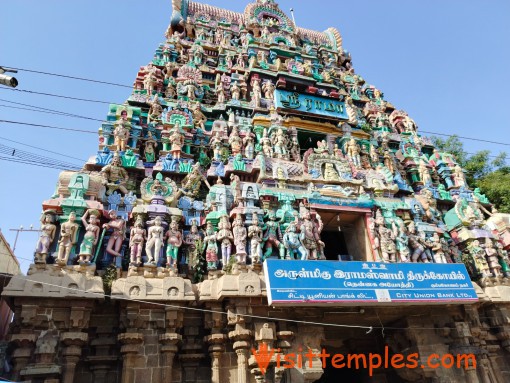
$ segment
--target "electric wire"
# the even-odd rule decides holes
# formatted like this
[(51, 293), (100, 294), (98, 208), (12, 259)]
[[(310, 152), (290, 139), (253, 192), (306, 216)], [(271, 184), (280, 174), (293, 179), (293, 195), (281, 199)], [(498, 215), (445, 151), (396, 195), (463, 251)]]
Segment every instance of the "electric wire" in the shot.
[(8, 67), (16, 70), (21, 71), (32, 73), (41, 74), (45, 75), (65, 78), (83, 81), (96, 83), (120, 87), (132, 88), (132, 86), (121, 84), (86, 78), (74, 76), (55, 73), (35, 70), (31, 69), (13, 67), (9, 66), (6, 67)]
[(86, 160), (68, 155), (67, 154), (63, 154), (59, 152), (52, 151), (48, 149), (35, 146), (24, 143), (3, 137), (0, 136), (0, 140), (4, 140), (7, 141), (21, 145), (36, 149), (57, 155), (77, 160), (86, 162)]
[(31, 126), (36, 127), (40, 127), (52, 129), (63, 130), (68, 131), (85, 133), (92, 134), (97, 134), (97, 130), (96, 132), (87, 130), (68, 128), (52, 126), (52, 125), (37, 124), (25, 122), (17, 121), (6, 120), (0, 119), (0, 123), (1, 122), (12, 124)]

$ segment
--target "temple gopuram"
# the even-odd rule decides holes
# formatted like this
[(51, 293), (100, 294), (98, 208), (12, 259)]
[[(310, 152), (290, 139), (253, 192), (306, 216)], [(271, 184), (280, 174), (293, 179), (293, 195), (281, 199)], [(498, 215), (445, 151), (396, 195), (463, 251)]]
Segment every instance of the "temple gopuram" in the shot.
[[(238, 13), (186, 0), (173, 0), (170, 24), (152, 59), (135, 74), (132, 92), (125, 103), (111, 104), (98, 131), (98, 147), (81, 171), (62, 171), (54, 193), (42, 204), (41, 231), (27, 276), (14, 276), (2, 292), (15, 314), (9, 335), (7, 379), (36, 383), (156, 383), (171, 382), (258, 383), (367, 382), (502, 383), (510, 381), (510, 214), (499, 213), (479, 189), (472, 189), (466, 182), (465, 171), (451, 154), (438, 150), (407, 113), (383, 98), (383, 92), (357, 74), (337, 28), (319, 32), (300, 28), (271, 0), (257, 0)], [(419, 355), (415, 366), (340, 367), (318, 357), (321, 350), (333, 354)], [(465, 366), (432, 368), (428, 356), (472, 354), (476, 359)], [(310, 352), (316, 355), (291, 367), (279, 363), (285, 356)], [(256, 355), (266, 352), (265, 366)]]

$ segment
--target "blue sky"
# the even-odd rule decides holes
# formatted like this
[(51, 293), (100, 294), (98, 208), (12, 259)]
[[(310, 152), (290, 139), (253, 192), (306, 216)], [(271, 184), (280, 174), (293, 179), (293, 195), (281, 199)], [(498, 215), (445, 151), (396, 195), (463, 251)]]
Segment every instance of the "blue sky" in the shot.
[[(383, 91), (386, 99), (400, 109), (405, 109), (423, 130), (489, 139), (510, 143), (507, 111), (510, 104), (510, 44), (510, 1), (433, 0), (423, 1), (396, 0), (380, 1), (279, 1), (281, 9), (286, 12), (293, 6), (298, 26), (322, 31), (331, 26), (336, 27), (342, 35), (345, 49), (352, 53), (354, 69), (368, 82)], [(140, 66), (149, 62), (157, 45), (162, 41), (171, 13), (171, 1), (95, 0), (51, 1), (18, 0), (2, 3), (3, 18), (0, 24), (0, 65), (38, 70), (131, 85)], [(52, 195), (60, 171), (0, 161), (0, 228), (9, 242), (13, 245), (15, 234), (10, 228), (37, 226), (42, 202)], [(5, 124), (0, 122), (0, 136), (86, 160), (97, 151), (97, 135)], [(130, 89), (20, 72), (16, 75), (21, 89), (113, 102), (123, 102), (130, 94)], [(109, 105), (46, 97), (0, 89), (0, 105), (11, 105), (6, 100), (59, 110), (100, 119), (105, 119)], [(99, 122), (0, 107), (0, 119), (11, 120), (97, 131)], [(38, 233), (20, 234), (16, 252), (25, 271), (32, 256)], [(495, 153), (510, 150), (504, 146), (465, 141), (465, 147), (470, 152), (487, 148)], [(216, 1), (206, 3), (242, 12), (247, 1)], [(47, 153), (47, 156), (82, 165), (79, 161)], [(33, 149), (6, 142), (0, 138), (0, 143), (43, 154)]]

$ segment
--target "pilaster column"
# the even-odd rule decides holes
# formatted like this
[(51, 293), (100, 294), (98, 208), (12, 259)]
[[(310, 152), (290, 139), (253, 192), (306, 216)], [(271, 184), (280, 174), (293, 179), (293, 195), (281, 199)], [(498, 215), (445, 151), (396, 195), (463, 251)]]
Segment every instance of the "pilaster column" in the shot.
[(251, 344), (251, 340), (253, 335), (251, 330), (249, 330), (242, 328), (240, 328), (233, 331), (229, 332), (229, 338), (234, 341), (233, 348), (237, 355), (238, 373), (238, 383), (248, 383), (248, 365), (249, 351)]
[(13, 334), (10, 338), (10, 342), (16, 345), (17, 348), (14, 351), (12, 355), (13, 367), (11, 378), (15, 381), (20, 380), (20, 371), (27, 366), (29, 360), (31, 356), (35, 345), (36, 339), (36, 335), (32, 333), (28, 334)]
[(66, 332), (61, 335), (61, 342), (66, 346), (63, 352), (64, 364), (64, 370), (62, 379), (62, 383), (73, 383), (74, 379), (75, 369), (81, 355), (83, 345), (87, 344), (88, 338), (88, 334), (81, 332)]
[(221, 355), (225, 350), (224, 344), (227, 338), (225, 334), (212, 334), (208, 336), (207, 335), (206, 340), (209, 344), (209, 352), (211, 356), (211, 383), (218, 383), (222, 382), (220, 379), (220, 361)]
[(135, 374), (134, 372), (135, 362), (142, 345), (144, 339), (143, 334), (139, 333), (131, 332), (133, 333), (123, 333), (118, 335), (118, 339), (122, 346), (120, 351), (123, 356), (123, 360), (122, 375), (121, 383), (134, 383)]
[(161, 346), (160, 350), (163, 355), (163, 364), (161, 382), (172, 382), (172, 375), (174, 358), (178, 350), (178, 346), (182, 341), (182, 336), (176, 333), (166, 333), (159, 336), (159, 342)]

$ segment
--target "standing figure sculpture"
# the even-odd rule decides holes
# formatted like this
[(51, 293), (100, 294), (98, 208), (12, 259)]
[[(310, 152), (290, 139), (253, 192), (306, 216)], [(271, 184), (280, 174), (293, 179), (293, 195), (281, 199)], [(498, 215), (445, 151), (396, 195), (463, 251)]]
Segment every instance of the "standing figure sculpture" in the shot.
[(248, 237), (250, 241), (250, 253), (252, 260), (253, 264), (259, 263), (262, 258), (262, 248), (263, 236), (261, 227), (259, 225), (258, 217), (257, 213), (253, 213), (252, 218), (252, 225), (248, 229)]
[(167, 268), (171, 268), (175, 269), (177, 265), (179, 248), (182, 246), (183, 241), (183, 237), (182, 232), (179, 228), (179, 225), (176, 218), (172, 217), (172, 221), (168, 230), (165, 237), (167, 241), (166, 255), (167, 259)]
[(120, 253), (125, 236), (125, 222), (122, 218), (117, 216), (117, 212), (114, 210), (110, 210), (109, 215), (110, 221), (103, 225), (103, 229), (112, 229), (113, 231), (110, 236), (108, 241), (107, 246), (106, 252), (116, 257), (121, 257), (121, 253)]
[(320, 246), (319, 242), (320, 238), (317, 238), (315, 225), (311, 219), (310, 212), (306, 210), (302, 216), (303, 221), (300, 228), (300, 239), (306, 251), (305, 259), (312, 260), (319, 259), (320, 251)]
[(457, 187), (466, 187), (466, 179), (462, 168), (461, 168), (458, 164), (454, 166), (453, 173), (454, 185)]
[(234, 157), (235, 156), (240, 153), (241, 153), (242, 149), (242, 140), (239, 134), (238, 127), (234, 126), (228, 141), (231, 147), (231, 153)]
[(173, 158), (177, 160), (180, 160), (182, 149), (183, 143), (184, 145), (184, 137), (182, 133), (180, 131), (180, 124), (176, 123), (169, 138), (169, 143), (170, 141), (171, 147), (170, 152)]
[(146, 231), (143, 227), (143, 221), (139, 216), (136, 220), (134, 227), (131, 228), (129, 245), (130, 249), (130, 266), (141, 266), (141, 259), (144, 242), (146, 241)]
[(414, 222), (410, 222), (408, 226), (408, 233), (409, 238), (408, 242), (410, 247), (412, 251), (411, 256), (411, 261), (414, 262), (423, 261), (421, 262), (428, 263), (432, 258), (430, 252), (428, 244), (420, 235), (416, 230), (416, 226)]
[(347, 157), (353, 162), (356, 167), (360, 167), (361, 165), (360, 152), (360, 148), (355, 139), (351, 138), (345, 145), (345, 149)]
[(240, 97), (240, 92), (241, 90), (237, 83), (237, 81), (235, 81), (231, 87), (231, 100), (234, 101), (239, 101)]
[(53, 211), (45, 211), (42, 215), (40, 220), (41, 224), (41, 233), (36, 246), (34, 261), (36, 263), (46, 263), (46, 259), (50, 250), (51, 245), (55, 238), (56, 231), (56, 227), (53, 223), (55, 212)]
[(246, 249), (247, 235), (247, 231), (244, 225), (241, 214), (237, 214), (234, 220), (233, 225), (233, 233), (234, 243), (236, 250), (236, 258), (238, 264), (246, 264)]
[(156, 266), (158, 265), (160, 253), (163, 246), (164, 234), (164, 229), (162, 225), (162, 218), (158, 215), (153, 222), (153, 226), (150, 227), (148, 231), (148, 238), (145, 249), (148, 257), (148, 265), (152, 266)]
[(276, 216), (274, 212), (269, 212), (268, 218), (269, 218), (265, 225), (265, 230), (263, 239), (265, 243), (264, 249), (265, 249), (262, 261), (270, 257), (271, 257), (274, 248), (277, 248), (279, 253), (279, 259), (285, 259), (285, 247), (281, 241), (282, 237), (279, 223)]
[(297, 231), (297, 222), (291, 222), (287, 228), (283, 237), (283, 242), (286, 249), (286, 259), (295, 259), (306, 260), (308, 252), (303, 245), (300, 239), (300, 235)]
[(227, 266), (230, 259), (232, 243), (234, 238), (231, 229), (231, 225), (226, 214), (220, 217), (220, 221), (218, 225), (218, 232), (216, 238), (221, 244), (222, 260), (222, 265), (224, 271)]
[(79, 226), (75, 221), (76, 219), (76, 215), (73, 211), (69, 215), (68, 220), (60, 226), (60, 238), (58, 242), (58, 250), (57, 263), (61, 266), (67, 265), (71, 251), (76, 243), (77, 239), (77, 234)]
[(260, 80), (257, 78), (255, 78), (252, 83), (252, 103), (254, 108), (256, 108), (260, 107), (260, 103), (262, 96), (260, 84)]
[(216, 240), (216, 233), (212, 224), (212, 222), (208, 221), (206, 227), (204, 242), (206, 252), (206, 256), (207, 268), (208, 270), (212, 271), (217, 269), (218, 255), (218, 248)]
[(494, 246), (492, 240), (489, 238), (485, 238), (485, 250), (487, 263), (490, 271), (494, 277), (502, 276), (502, 267), (498, 259), (498, 253)]
[(193, 271), (198, 266), (199, 262), (199, 249), (200, 251), (199, 245), (201, 238), (196, 221), (192, 220), (190, 231), (184, 238), (183, 242), (186, 246), (186, 263)]
[(89, 264), (96, 245), (98, 242), (100, 229), (98, 223), (99, 225), (99, 212), (96, 210), (87, 210), (81, 219), (83, 225), (86, 231), (83, 238), (80, 248), (79, 258), (80, 257), (79, 264)]
[(114, 144), (117, 151), (125, 151), (126, 149), (127, 142), (129, 138), (130, 134), (131, 124), (127, 118), (127, 110), (122, 110), (121, 114), (121, 118), (114, 123), (113, 131), (114, 139)]

